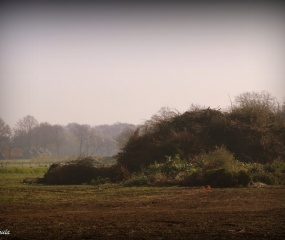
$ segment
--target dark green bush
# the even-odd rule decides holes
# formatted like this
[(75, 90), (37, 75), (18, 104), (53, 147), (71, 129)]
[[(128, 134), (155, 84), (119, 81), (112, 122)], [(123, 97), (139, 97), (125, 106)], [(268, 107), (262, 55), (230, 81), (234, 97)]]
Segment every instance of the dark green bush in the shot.
[(213, 170), (209, 170), (204, 173), (203, 180), (204, 185), (209, 185), (213, 187), (222, 187), (220, 188), (231, 187), (236, 186), (238, 183), (237, 179), (234, 173), (231, 172), (225, 169), (211, 169)]
[(203, 185), (204, 181), (203, 183), (203, 174), (200, 170), (200, 172), (194, 172), (190, 175), (184, 177), (184, 178), (180, 183), (180, 185), (185, 186), (191, 186), (189, 187), (195, 186), (199, 186)]
[(242, 170), (238, 172), (237, 175), (237, 180), (238, 184), (242, 186), (246, 186), (250, 183), (251, 179), (251, 177), (249, 173), (244, 170)]
[(96, 179), (92, 179), (91, 182), (92, 185), (98, 185), (103, 184), (110, 183), (110, 179), (108, 178), (97, 177)]
[(148, 177), (142, 174), (134, 174), (133, 176), (124, 182), (124, 186), (130, 187), (133, 186), (145, 186), (149, 185), (149, 181)]
[(203, 171), (206, 171), (212, 169), (218, 169), (222, 168), (230, 170), (235, 170), (235, 168), (239, 168), (239, 167), (241, 163), (234, 158), (233, 154), (229, 151), (223, 146), (221, 146), (210, 152), (206, 154), (202, 154), (200, 158), (204, 163), (203, 167)]
[(278, 179), (277, 176), (273, 175), (272, 173), (260, 172), (258, 173), (254, 175), (253, 174), (252, 180), (255, 182), (261, 182), (269, 185), (273, 185), (278, 183)]
[(154, 163), (156, 164), (151, 164), (147, 169), (147, 173), (155, 174), (156, 173), (160, 173), (171, 176), (175, 176), (179, 173), (184, 171), (188, 169), (190, 166), (185, 160), (181, 159), (179, 155), (177, 153), (174, 158), (168, 157), (168, 160), (165, 162), (160, 164)]
[(278, 173), (285, 173), (285, 162), (280, 159), (277, 159), (272, 162), (273, 163), (268, 163), (264, 165), (264, 169), (266, 172), (275, 174)]

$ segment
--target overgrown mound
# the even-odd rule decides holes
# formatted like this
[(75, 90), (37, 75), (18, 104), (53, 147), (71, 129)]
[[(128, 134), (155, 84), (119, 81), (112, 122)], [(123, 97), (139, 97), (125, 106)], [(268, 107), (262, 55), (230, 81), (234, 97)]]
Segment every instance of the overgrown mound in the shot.
[(269, 163), (278, 158), (285, 159), (285, 127), (284, 120), (279, 113), (276, 113), (255, 107), (256, 108), (235, 108), (228, 112), (224, 112), (214, 109), (200, 109), (186, 112), (182, 114), (171, 112), (165, 112), (155, 116), (133, 134), (123, 149), (118, 155), (118, 162), (130, 171), (140, 171), (141, 167), (146, 167), (156, 162), (161, 163), (166, 162), (166, 156), (174, 156), (178, 153), (183, 159), (190, 160), (202, 153), (207, 153), (219, 147), (223, 146), (231, 152), (240, 161), (244, 162)]
[(41, 180), (42, 183), (47, 184), (81, 184), (90, 183), (93, 181), (98, 181), (104, 179), (113, 182), (121, 181), (123, 178), (123, 174), (121, 170), (118, 165), (114, 165), (109, 167), (105, 167), (100, 164), (97, 160), (91, 157), (86, 157), (84, 158), (78, 158), (63, 165), (61, 164), (52, 164), (49, 168), (47, 172)]

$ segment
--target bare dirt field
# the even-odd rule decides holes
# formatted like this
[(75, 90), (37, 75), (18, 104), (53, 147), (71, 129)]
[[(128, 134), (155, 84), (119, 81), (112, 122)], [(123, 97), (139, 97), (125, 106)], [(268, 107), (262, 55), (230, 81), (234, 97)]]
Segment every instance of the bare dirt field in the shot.
[(259, 188), (240, 188), (204, 190), (200, 188), (162, 187), (138, 187), (128, 188), (117, 185), (110, 185), (92, 186), (88, 185), (72, 186), (60, 186), (26, 185), (21, 182), (25, 176), (19, 174), (1, 174), (0, 179), (0, 231), (9, 230), (9, 235), (0, 234), (0, 239), (12, 239), (16, 240), (31, 239), (35, 240), (40, 239), (259, 239), (285, 239), (285, 186), (279, 186)]

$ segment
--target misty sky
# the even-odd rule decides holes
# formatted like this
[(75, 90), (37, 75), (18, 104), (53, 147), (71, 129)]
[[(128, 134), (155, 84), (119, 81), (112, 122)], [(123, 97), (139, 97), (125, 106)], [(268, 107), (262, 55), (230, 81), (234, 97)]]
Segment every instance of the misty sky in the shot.
[(52, 124), (66, 124), (72, 122), (85, 123), (93, 125), (121, 122), (140, 124), (148, 119), (162, 107), (171, 106), (182, 112), (187, 110), (192, 103), (217, 108), (230, 106), (229, 95), (233, 101), (238, 94), (249, 91), (261, 91), (266, 90), (282, 102), (285, 95), (284, 67), (285, 29), (284, 13), (282, 9), (266, 7), (244, 9), (226, 8), (217, 8), (165, 7), (155, 8), (94, 6), (87, 8), (38, 8), (34, 7), (8, 8), (2, 12), (0, 22), (0, 116), (4, 121), (12, 126), (21, 118), (27, 115), (32, 115), (40, 122), (48, 122)]

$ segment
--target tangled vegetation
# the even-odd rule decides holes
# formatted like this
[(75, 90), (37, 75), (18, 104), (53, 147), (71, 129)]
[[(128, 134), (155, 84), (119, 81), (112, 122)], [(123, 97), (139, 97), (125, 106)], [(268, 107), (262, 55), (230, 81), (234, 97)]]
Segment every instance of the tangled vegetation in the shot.
[(182, 114), (168, 109), (162, 109), (159, 114), (154, 116), (136, 131), (131, 137), (118, 156), (118, 162), (131, 171), (137, 171), (143, 166), (147, 166), (155, 162), (165, 162), (165, 156), (174, 156), (178, 154), (184, 159), (191, 159), (203, 152), (207, 153), (213, 150), (217, 147), (223, 146), (231, 152), (239, 161), (246, 162), (253, 162), (265, 164), (271, 162), (275, 159), (280, 158), (284, 160), (285, 156), (285, 107), (281, 108), (270, 95), (264, 93), (258, 94), (252, 93), (248, 93), (237, 97), (237, 104), (232, 106), (229, 111), (221, 111), (220, 109), (202, 108), (195, 108)]
[(285, 105), (281, 108), (274, 98), (267, 93), (246, 93), (236, 97), (236, 103), (232, 105), (229, 111), (223, 111), (219, 109), (203, 108), (194, 108), (182, 114), (168, 109), (163, 109), (135, 131), (130, 137), (117, 156), (117, 164), (110, 167), (103, 167), (91, 158), (78, 159), (62, 166), (53, 164), (43, 179), (43, 183), (54, 184), (75, 184), (88, 183), (99, 184), (107, 182), (116, 182), (124, 180), (125, 186), (150, 185), (154, 186), (169, 185), (194, 186), (207, 185), (214, 187), (246, 186), (251, 181), (258, 181), (269, 184), (285, 184)]
[[(235, 102), (227, 112), (219, 109), (203, 108), (196, 107), (182, 114), (168, 109), (162, 109), (159, 114), (155, 115), (135, 132), (118, 155), (118, 163), (130, 172), (135, 172), (133, 181), (153, 183), (157, 181), (149, 179), (148, 170), (157, 167), (162, 168), (154, 178), (163, 178), (172, 179), (170, 182), (174, 183), (172, 175), (161, 170), (169, 166), (176, 168), (182, 160), (183, 161), (176, 177), (176, 181), (181, 184), (192, 185), (209, 184), (215, 186), (226, 186), (245, 185), (251, 180), (274, 184), (284, 183), (285, 139), (285, 104), (283, 108), (269, 93), (264, 92), (260, 93), (244, 93), (237, 97)], [(167, 155), (175, 158), (170, 165)], [(145, 172), (141, 173), (141, 169), (149, 169)]]
[(106, 166), (102, 166), (96, 158), (90, 157), (81, 157), (69, 162), (65, 164), (52, 164), (49, 168), (47, 172), (42, 179), (39, 180), (40, 183), (49, 184), (76, 184), (97, 183), (114, 182), (121, 181), (123, 178), (122, 170), (121, 172), (118, 165)]
[(285, 165), (284, 161), (276, 160), (271, 164), (247, 163), (243, 163), (235, 159), (231, 153), (223, 147), (222, 147), (205, 154), (201, 154), (191, 161), (182, 160), (178, 154), (173, 159), (169, 158), (165, 163), (154, 163), (141, 171), (133, 174), (132, 177), (125, 181), (125, 186), (138, 186), (142, 185), (157, 186), (171, 186), (175, 185), (184, 186), (198, 186), (209, 185), (213, 187), (230, 187), (247, 186), (251, 181), (258, 182), (262, 182), (268, 184), (285, 184)]

